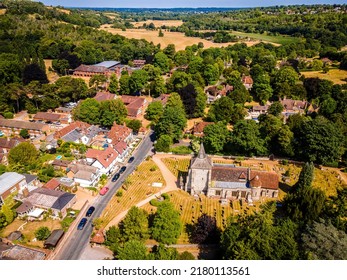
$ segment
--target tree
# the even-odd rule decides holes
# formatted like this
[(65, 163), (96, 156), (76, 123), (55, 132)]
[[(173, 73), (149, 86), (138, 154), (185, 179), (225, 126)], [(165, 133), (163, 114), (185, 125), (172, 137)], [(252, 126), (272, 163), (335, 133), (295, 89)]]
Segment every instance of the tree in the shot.
[(179, 94), (175, 92), (173, 94), (172, 92), (167, 102), (166, 107), (176, 107), (182, 109), (184, 109), (183, 103), (181, 98)]
[(322, 117), (318, 117), (312, 120), (304, 121), (296, 131), (294, 131), (296, 153), (301, 160), (315, 162), (319, 164), (330, 164), (338, 161), (343, 153), (343, 138), (339, 127), (333, 123)]
[(99, 120), (100, 124), (107, 127), (111, 127), (115, 121), (118, 124), (123, 124), (127, 115), (127, 109), (121, 99), (115, 99), (113, 100), (106, 100), (101, 102), (100, 105), (100, 110), (99, 114), (100, 114)]
[(153, 65), (160, 68), (163, 75), (169, 71), (169, 59), (167, 55), (162, 52), (157, 52), (159, 53), (155, 54), (153, 62)]
[(130, 94), (129, 82), (130, 78), (129, 74), (127, 73), (122, 73), (122, 74), (119, 81), (120, 89), (120, 93), (121, 95), (125, 95)]
[(67, 77), (62, 77), (58, 79), (55, 83), (56, 88), (55, 90), (61, 101), (65, 103), (69, 102), (72, 100), (76, 102), (77, 101), (83, 98), (87, 97), (88, 88), (86, 83), (83, 79), (79, 78), (73, 78), (69, 76), (65, 76)]
[(123, 248), (119, 248), (117, 252), (117, 259), (122, 260), (146, 260), (147, 258), (147, 250), (145, 246), (141, 241), (135, 240), (129, 240), (129, 241), (125, 243)]
[(190, 238), (192, 243), (204, 244), (207, 243), (215, 243), (219, 238), (217, 229), (216, 218), (206, 215), (208, 214), (203, 214), (203, 215), (199, 217), (197, 222), (194, 227), (194, 229)]
[(92, 87), (93, 87), (98, 90), (99, 89), (106, 86), (104, 86), (107, 81), (107, 77), (105, 75), (101, 74), (97, 74), (92, 76), (89, 81), (89, 86)]
[(44, 227), (41, 227), (35, 231), (35, 236), (38, 240), (43, 241), (41, 240), (45, 240), (50, 236), (51, 232), (48, 227), (42, 226)]
[(195, 260), (195, 258), (193, 254), (187, 251), (185, 251), (180, 254), (178, 256), (177, 260)]
[(219, 153), (223, 151), (225, 145), (229, 139), (230, 133), (227, 128), (225, 123), (223, 122), (216, 122), (218, 123), (207, 125), (204, 129), (204, 135), (203, 139), (204, 145), (208, 153), (212, 154)]
[(147, 72), (141, 69), (142, 70), (135, 70), (130, 77), (129, 82), (129, 87), (130, 93), (134, 93), (141, 92), (144, 88), (148, 81), (148, 76)]
[(280, 116), (283, 111), (284, 108), (280, 101), (276, 101), (274, 102), (270, 105), (270, 106), (268, 110), (268, 114), (271, 114), (277, 117)]
[(133, 130), (134, 133), (138, 133), (138, 132), (142, 126), (142, 122), (141, 121), (136, 119), (134, 119), (127, 121), (126, 124), (127, 127)]
[(156, 150), (156, 151), (161, 152), (166, 152), (166, 153), (170, 151), (170, 148), (173, 143), (172, 138), (168, 135), (164, 135), (166, 134), (162, 135), (161, 135), (157, 141), (154, 146)]
[(263, 74), (258, 76), (254, 79), (254, 83), (252, 87), (252, 92), (262, 104), (264, 104), (272, 97), (273, 91), (273, 90), (270, 84), (270, 76), (266, 73)]
[(310, 163), (306, 162), (303, 167), (300, 173), (298, 181), (294, 186), (296, 190), (299, 189), (306, 189), (311, 188), (313, 180), (314, 174), (314, 166), (312, 162)]
[(164, 79), (161, 76), (155, 77), (149, 86), (150, 91), (150, 95), (155, 98), (160, 96), (162, 94), (166, 92), (166, 88)]
[(45, 84), (49, 82), (46, 74), (45, 70), (41, 68), (38, 64), (34, 63), (26, 65), (23, 71), (23, 84), (25, 84), (26, 85), (35, 80), (40, 82), (41, 84)]
[(164, 34), (160, 28), (159, 30), (158, 37), (164, 37)]
[(3, 227), (7, 226), (7, 223), (5, 215), (0, 211), (0, 229), (5, 228)]
[[(201, 88), (196, 89), (192, 84), (188, 84), (187, 86), (182, 88), (178, 90), (178, 92), (181, 98), (186, 113), (189, 118), (202, 116), (203, 115), (206, 104), (206, 99), (207, 99), (206, 95)], [(199, 99), (198, 97), (199, 94)], [(198, 103), (199, 100), (199, 105)]]
[(168, 247), (162, 244), (158, 244), (160, 245), (155, 245), (152, 249), (151, 255), (152, 255), (155, 260), (177, 260), (179, 255), (177, 250), (176, 248)]
[(146, 119), (154, 122), (155, 124), (159, 120), (163, 113), (163, 106), (161, 102), (159, 101), (155, 101), (151, 103), (150, 103), (147, 108), (146, 110), (145, 117)]
[(39, 154), (34, 145), (30, 143), (26, 142), (24, 142), (19, 144), (15, 147), (11, 149), (8, 156), (8, 160), (11, 165), (19, 164), (22, 165), (28, 165), (32, 164), (37, 161), (38, 156)]
[(140, 241), (144, 241), (149, 238), (148, 227), (148, 215), (146, 211), (135, 206), (133, 206), (128, 212), (124, 219), (122, 221), (119, 226), (122, 237), (125, 241), (134, 240)]
[(163, 51), (164, 54), (167, 55), (168, 58), (173, 59), (176, 52), (175, 48), (175, 44), (168, 44), (167, 47), (164, 48)]
[(157, 135), (157, 137), (159, 137), (164, 134), (169, 135), (174, 141), (178, 141), (181, 138), (183, 129), (185, 128), (187, 121), (185, 114), (184, 109), (177, 106), (171, 106), (167, 105), (164, 110), (164, 112), (162, 116), (159, 120), (155, 127), (155, 131)]
[(117, 93), (119, 85), (117, 76), (113, 73), (110, 77), (110, 80), (108, 88), (109, 92), (114, 93), (114, 94)]
[(152, 229), (152, 237), (159, 242), (166, 244), (172, 244), (176, 243), (179, 236), (181, 232), (182, 226), (180, 219), (180, 213), (174, 209), (173, 205), (169, 202), (164, 202), (159, 205), (156, 213), (154, 217)]
[(218, 66), (213, 64), (214, 65), (208, 64), (204, 67), (203, 75), (203, 79), (204, 78), (207, 84), (215, 84), (219, 77), (219, 71)]
[(4, 216), (6, 221), (6, 225), (11, 224), (13, 221), (15, 217), (15, 212), (11, 209), (11, 205), (7, 202), (5, 202), (1, 207), (1, 212)]
[(30, 137), (30, 136), (27, 129), (23, 129), (19, 132), (21, 133), (19, 134), (22, 138), (27, 139)]
[(303, 247), (305, 251), (307, 259), (324, 260), (347, 260), (347, 235), (346, 233), (335, 228), (331, 223), (323, 221), (318, 222), (313, 222), (313, 225), (308, 228), (306, 232), (302, 235)]
[(263, 155), (267, 152), (264, 146), (264, 140), (260, 137), (260, 133), (259, 128), (256, 122), (252, 120), (241, 120), (235, 124), (234, 128), (233, 128), (231, 141), (235, 151), (237, 154), (249, 156), (259, 155)]
[(231, 113), (234, 107), (234, 104), (230, 98), (224, 96), (218, 99), (212, 104), (208, 113), (208, 117), (211, 121), (215, 122), (222, 121), (226, 121), (228, 124), (231, 120)]
[[(91, 124), (99, 124), (100, 122), (100, 104), (97, 100), (90, 98), (88, 98), (83, 101), (79, 103), (77, 107), (73, 110), (73, 117), (75, 120), (79, 120)], [(105, 103), (106, 105), (111, 104), (109, 103)]]
[(115, 226), (111, 226), (106, 232), (105, 245), (109, 247), (112, 252), (115, 253), (118, 251), (121, 237), (120, 229)]

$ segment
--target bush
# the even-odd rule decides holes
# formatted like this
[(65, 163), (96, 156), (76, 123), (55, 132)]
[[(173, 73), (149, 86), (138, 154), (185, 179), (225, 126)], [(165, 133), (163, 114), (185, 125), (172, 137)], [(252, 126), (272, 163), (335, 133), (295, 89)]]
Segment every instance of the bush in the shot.
[(118, 197), (122, 197), (123, 195), (123, 193), (120, 189), (118, 192), (117, 190), (116, 196)]
[(159, 206), (161, 202), (156, 199), (152, 199), (150, 202), (150, 205), (157, 207)]
[(150, 169), (151, 172), (153, 172), (157, 170), (157, 166), (152, 166)]
[(42, 241), (47, 239), (50, 236), (51, 232), (48, 227), (40, 227), (39, 229), (35, 231), (35, 236), (38, 240)]
[(161, 195), (164, 199), (164, 200), (169, 201), (170, 201), (170, 196), (166, 193), (165, 193)]
[(6, 112), (4, 113), (3, 114), (4, 118), (7, 119), (13, 119), (14, 115), (12, 112)]

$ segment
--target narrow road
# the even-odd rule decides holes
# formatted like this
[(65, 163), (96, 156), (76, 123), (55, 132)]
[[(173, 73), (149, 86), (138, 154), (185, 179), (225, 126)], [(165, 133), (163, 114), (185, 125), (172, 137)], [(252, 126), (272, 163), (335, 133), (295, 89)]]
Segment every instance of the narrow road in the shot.
[(146, 157), (148, 153), (152, 150), (153, 146), (154, 138), (154, 133), (152, 130), (142, 141), (140, 145), (136, 151), (133, 155), (135, 159), (131, 164), (127, 164), (127, 168), (117, 181), (113, 183), (110, 179), (107, 185), (110, 189), (108, 193), (104, 196), (98, 195), (94, 200), (87, 208), (92, 205), (95, 207), (95, 212), (89, 217), (87, 222), (83, 230), (79, 230), (75, 227), (68, 230), (70, 231), (66, 233), (69, 237), (66, 243), (61, 246), (58, 251), (54, 257), (54, 259), (63, 260), (78, 260), (82, 253), (89, 244), (89, 240), (92, 232), (92, 221), (96, 218), (100, 216), (102, 212), (109, 202), (113, 196), (121, 186), (123, 182), (135, 169)]

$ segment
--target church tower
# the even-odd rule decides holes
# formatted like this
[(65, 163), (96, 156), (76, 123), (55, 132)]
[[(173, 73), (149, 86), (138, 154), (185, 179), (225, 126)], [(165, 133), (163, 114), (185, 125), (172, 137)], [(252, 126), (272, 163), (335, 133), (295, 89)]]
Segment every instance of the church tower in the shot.
[(211, 158), (206, 155), (203, 143), (201, 143), (199, 151), (197, 157), (193, 158), (191, 161), (190, 167), (188, 171), (188, 175), (185, 190), (193, 195), (202, 193), (207, 194), (209, 183), (211, 180), (212, 162)]

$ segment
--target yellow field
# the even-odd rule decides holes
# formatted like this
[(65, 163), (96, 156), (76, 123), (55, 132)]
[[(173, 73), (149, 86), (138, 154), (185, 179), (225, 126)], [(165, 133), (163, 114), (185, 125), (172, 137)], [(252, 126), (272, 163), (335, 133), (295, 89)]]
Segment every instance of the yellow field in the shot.
[[(113, 34), (118, 34), (128, 38), (139, 39), (144, 39), (148, 41), (153, 42), (155, 45), (160, 44), (161, 48), (165, 48), (168, 44), (174, 44), (176, 48), (176, 51), (185, 49), (185, 47), (202, 42), (205, 48), (215, 47), (219, 47), (231, 45), (236, 43), (214, 43), (210, 41), (198, 38), (192, 37), (186, 37), (183, 33), (177, 32), (169, 32), (163, 31), (165, 37), (158, 37), (158, 31), (152, 31), (144, 29), (127, 29), (125, 32), (120, 29), (116, 29), (112, 28), (110, 24), (105, 24), (100, 27), (101, 30), (107, 31)], [(259, 43), (259, 39), (255, 41), (245, 42), (249, 46)]]
[(166, 26), (175, 27), (181, 26), (183, 23), (183, 21), (181, 20), (145, 20), (147, 21), (134, 22), (130, 22), (135, 26), (133, 27), (139, 28), (137, 27), (142, 27), (145, 22), (148, 26), (151, 22), (152, 23), (156, 26), (154, 27), (160, 27), (164, 25)]
[[(16, 219), (12, 222), (12, 223), (2, 230), (0, 234), (1, 237), (7, 237), (10, 233), (19, 229), (21, 231), (24, 237), (24, 242), (28, 244), (29, 245), (35, 246), (43, 248), (43, 241), (32, 241), (35, 237), (35, 236), (34, 232), (40, 227), (44, 226), (48, 227), (51, 231), (55, 229), (61, 229), (61, 225), (59, 220), (56, 220), (48, 219), (45, 221), (39, 221), (27, 222), (22, 220)], [(20, 229), (18, 228), (24, 224), (23, 228)]]
[(347, 71), (345, 70), (335, 69), (331, 69), (328, 73), (324, 73), (321, 71), (313, 71), (301, 72), (305, 77), (306, 78), (313, 78), (317, 77), (321, 79), (326, 79), (331, 81), (335, 84), (344, 84), (346, 83), (347, 75)]
[[(134, 205), (143, 200), (149, 196), (161, 190), (150, 185), (155, 182), (159, 182), (163, 183), (163, 188), (165, 184), (164, 179), (159, 169), (156, 165), (152, 160), (148, 160), (143, 162), (128, 178), (126, 181), (128, 181), (128, 186), (123, 185), (123, 188), (121, 188), (123, 195), (120, 197), (114, 196), (108, 204), (101, 216), (102, 221), (104, 226), (105, 226), (114, 218), (123, 211), (130, 208)], [(153, 171), (150, 171), (151, 168), (157, 168)], [(128, 188), (125, 191), (124, 187)]]

